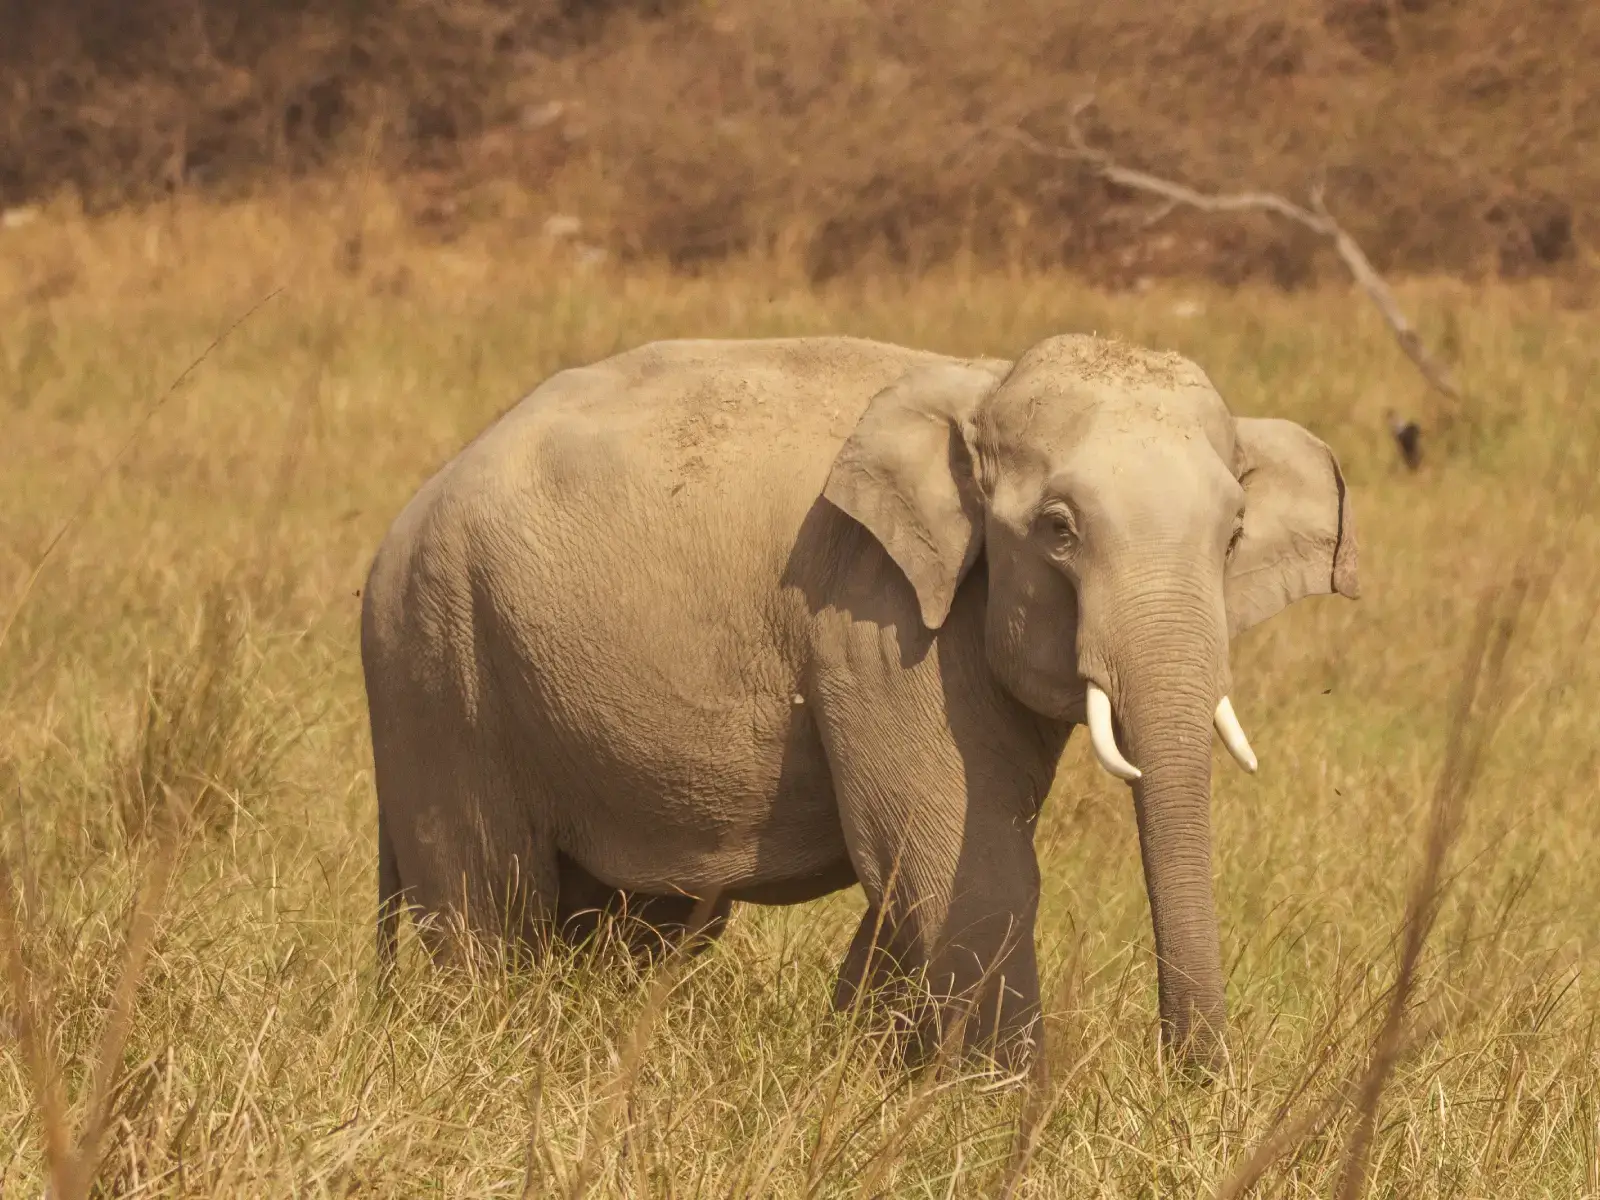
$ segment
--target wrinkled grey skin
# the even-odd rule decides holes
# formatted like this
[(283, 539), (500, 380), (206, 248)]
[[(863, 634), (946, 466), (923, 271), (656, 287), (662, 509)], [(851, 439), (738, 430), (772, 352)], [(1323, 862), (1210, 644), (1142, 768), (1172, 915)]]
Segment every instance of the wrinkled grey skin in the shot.
[[(1305, 595), (1356, 594), (1355, 534), (1342, 476), (1330, 449), (1294, 423), (1233, 418), (1201, 370), (1181, 357), (1068, 335), (1037, 344), (1015, 363), (964, 360), (847, 338), (655, 343), (549, 379), (425, 484), (387, 533), (365, 588), (362, 645), (377, 775), (381, 891), (475, 931), (538, 940), (586, 908), (627, 899), (671, 935), (700, 894), (773, 905), (803, 901), (860, 882), (870, 906), (838, 976), (837, 1005), (919, 974), (938, 1006), (915, 1010), (924, 1050), (964, 999), (977, 1001), (966, 1042), (1010, 1062), (1026, 1051), (1037, 1010), (1035, 820), (1090, 680), (1110, 695), (1122, 751), (1144, 774), (1132, 787), (1156, 941), (1163, 1036), (1198, 1061), (1214, 1060), (1226, 1020), (1212, 885), (1209, 816), (1213, 708), (1229, 688), (1229, 638)], [(392, 958), (396, 912), (385, 904), (379, 952)], [(448, 958), (450, 939), (430, 935), (434, 954)]]

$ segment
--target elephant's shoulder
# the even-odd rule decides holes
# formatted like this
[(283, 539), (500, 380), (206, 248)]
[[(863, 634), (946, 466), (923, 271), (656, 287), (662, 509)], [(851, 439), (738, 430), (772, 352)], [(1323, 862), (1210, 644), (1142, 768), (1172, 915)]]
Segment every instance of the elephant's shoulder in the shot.
[(743, 502), (753, 495), (819, 495), (831, 461), (874, 395), (917, 366), (946, 361), (942, 356), (862, 339), (820, 337), (740, 340), (680, 340), (651, 343), (593, 364), (561, 371), (547, 379), (461, 453), (451, 488), (492, 500), (492, 508), (511, 502), (563, 503), (605, 493), (617, 505), (621, 494), (666, 495), (673, 504)]

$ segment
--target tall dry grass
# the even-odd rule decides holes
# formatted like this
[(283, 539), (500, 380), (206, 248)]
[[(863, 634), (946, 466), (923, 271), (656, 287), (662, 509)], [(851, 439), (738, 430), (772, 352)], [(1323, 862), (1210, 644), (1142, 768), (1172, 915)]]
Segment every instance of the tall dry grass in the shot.
[[(0, 1193), (38, 1195), (55, 1151), (57, 1194), (144, 1195), (1108, 1196), (1211, 1195), (1600, 1196), (1600, 1054), (1594, 930), (1600, 926), (1600, 672), (1592, 650), (1600, 548), (1589, 488), (1600, 420), (1585, 394), (1598, 362), (1591, 314), (1566, 311), (1538, 290), (1408, 284), (1404, 300), (1471, 385), (1471, 405), (1414, 475), (1397, 466), (1381, 414), (1420, 388), (1377, 320), (1352, 296), (1170, 288), (1108, 296), (1059, 276), (952, 269), (914, 283), (865, 276), (814, 289), (793, 262), (746, 262), (696, 280), (610, 273), (471, 231), (448, 249), (413, 244), (386, 194), (354, 187), (335, 203), (181, 206), (87, 223), (63, 215), (6, 236), (0, 261), (0, 583), (17, 597), (64, 515), (93, 500), (41, 571), (0, 649), (7, 971), (0, 1050)], [(451, 976), (432, 973), (409, 941), (389, 999), (374, 991), (373, 795), (356, 646), (357, 588), (383, 527), (429, 470), (549, 371), (658, 336), (849, 331), (960, 352), (1013, 353), (1041, 335), (1075, 328), (1109, 332), (1194, 355), (1240, 413), (1294, 416), (1336, 445), (1359, 504), (1364, 599), (1304, 603), (1235, 647), (1236, 700), (1264, 764), (1254, 779), (1217, 762), (1215, 858), (1233, 1025), (1225, 1076), (1204, 1089), (1169, 1075), (1155, 1054), (1154, 970), (1132, 813), (1078, 745), (1071, 746), (1039, 828), (1048, 1053), (1031, 1079), (1007, 1086), (950, 1065), (912, 1077), (895, 1070), (869, 1032), (824, 1017), (832, 972), (860, 906), (852, 894), (789, 910), (742, 909), (713, 950), (649, 972), (576, 951), (530, 966), (481, 957)], [(232, 320), (281, 287), (171, 393), (165, 389)], [(160, 396), (143, 436), (107, 465)]]

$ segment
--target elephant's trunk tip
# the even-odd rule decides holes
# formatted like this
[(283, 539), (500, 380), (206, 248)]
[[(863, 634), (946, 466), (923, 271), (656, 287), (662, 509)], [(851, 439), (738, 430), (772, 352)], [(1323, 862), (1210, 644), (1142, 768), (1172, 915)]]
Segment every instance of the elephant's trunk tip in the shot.
[(1258, 766), (1258, 760), (1248, 741), (1228, 696), (1224, 695), (1217, 705), (1214, 715), (1214, 725), (1229, 753), (1246, 772), (1254, 774)]
[(1086, 713), (1092, 746), (1097, 762), (1111, 775), (1128, 783), (1142, 778), (1142, 772), (1126, 760), (1117, 745), (1113, 730), (1110, 698), (1103, 689), (1091, 681), (1086, 687)]

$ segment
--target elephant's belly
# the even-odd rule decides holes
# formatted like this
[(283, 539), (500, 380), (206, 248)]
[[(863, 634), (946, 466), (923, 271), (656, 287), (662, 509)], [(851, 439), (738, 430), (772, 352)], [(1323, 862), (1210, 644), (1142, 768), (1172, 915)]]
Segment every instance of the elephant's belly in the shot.
[(551, 795), (559, 810), (556, 825), (561, 850), (609, 886), (657, 894), (715, 888), (754, 903), (791, 904), (837, 890), (854, 882), (822, 745), (807, 712), (786, 702), (780, 711), (774, 705), (746, 707), (739, 713), (679, 709), (610, 736), (564, 745), (554, 758), (566, 767)]
[[(824, 876), (848, 858), (822, 741), (803, 692), (802, 646), (808, 613), (796, 589), (779, 589), (783, 555), (751, 544), (782, 546), (771, 516), (759, 519), (733, 504), (713, 522), (612, 505), (607, 518), (629, 533), (630, 555), (621, 557), (609, 542), (581, 558), (578, 527), (544, 545), (525, 544), (524, 588), (493, 585), (486, 641), (502, 660), (493, 687), (506, 687), (532, 794), (553, 811), (559, 849), (611, 887), (654, 893), (787, 885)], [(620, 560), (628, 570), (600, 570)]]
[(827, 869), (808, 875), (733, 888), (728, 891), (728, 898), (736, 901), (764, 905), (790, 905), (808, 902), (855, 885), (858, 881), (854, 868), (847, 856)]
[(615, 805), (597, 805), (586, 817), (569, 823), (559, 847), (597, 878), (614, 887), (651, 894), (726, 892), (734, 899), (763, 904), (790, 904), (815, 899), (856, 882), (836, 812), (814, 799), (783, 794), (748, 811), (730, 811), (730, 796), (711, 795), (692, 798), (643, 796), (644, 803), (623, 812)]

